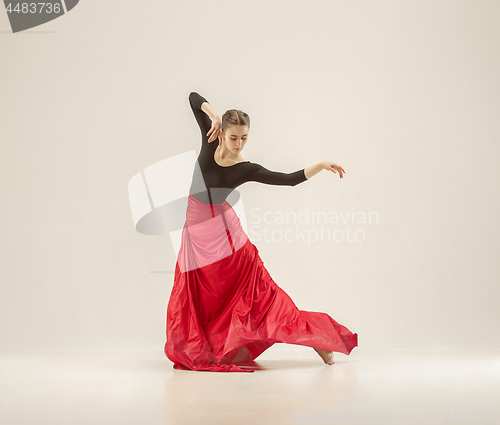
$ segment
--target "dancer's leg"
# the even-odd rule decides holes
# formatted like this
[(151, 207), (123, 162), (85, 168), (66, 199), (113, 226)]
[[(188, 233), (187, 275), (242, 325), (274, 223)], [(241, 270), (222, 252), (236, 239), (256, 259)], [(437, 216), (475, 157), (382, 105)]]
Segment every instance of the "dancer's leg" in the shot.
[(315, 348), (314, 349), (320, 356), (323, 360), (325, 364), (330, 364), (328, 365), (334, 364), (334, 362), (333, 351), (329, 351)]

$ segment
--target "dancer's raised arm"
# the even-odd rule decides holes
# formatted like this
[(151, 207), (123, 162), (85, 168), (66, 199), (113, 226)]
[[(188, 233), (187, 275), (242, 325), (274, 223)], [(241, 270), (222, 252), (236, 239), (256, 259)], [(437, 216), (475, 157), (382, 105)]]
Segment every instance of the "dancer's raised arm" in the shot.
[(343, 178), (343, 174), (345, 171), (341, 166), (335, 163), (328, 161), (322, 161), (314, 165), (306, 168), (305, 169), (304, 173), (307, 179), (309, 179), (313, 176), (320, 172), (321, 170), (325, 169), (334, 173), (339, 173), (340, 178)]
[(216, 140), (219, 135), (220, 123), (221, 122), (220, 118), (205, 98), (196, 92), (191, 92), (189, 96), (189, 101), (192, 109), (201, 131), (202, 135), (202, 144), (206, 144)]

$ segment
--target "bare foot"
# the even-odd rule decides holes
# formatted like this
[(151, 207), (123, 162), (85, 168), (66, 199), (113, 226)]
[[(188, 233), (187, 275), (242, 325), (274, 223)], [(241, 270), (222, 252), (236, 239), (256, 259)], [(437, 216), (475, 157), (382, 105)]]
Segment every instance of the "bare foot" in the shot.
[(325, 364), (330, 364), (328, 365), (334, 364), (334, 362), (333, 351), (329, 351), (315, 348), (314, 349), (320, 356), (323, 360)]
[(242, 346), (235, 357), (232, 361), (232, 363), (243, 362), (248, 362), (251, 358), (251, 354), (247, 347), (245, 346), (246, 345)]

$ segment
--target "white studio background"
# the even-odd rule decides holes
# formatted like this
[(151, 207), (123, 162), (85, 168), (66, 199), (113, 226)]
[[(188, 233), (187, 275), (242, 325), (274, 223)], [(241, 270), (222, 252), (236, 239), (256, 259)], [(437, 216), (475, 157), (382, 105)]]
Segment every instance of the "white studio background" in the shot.
[[(200, 132), (187, 100), (192, 90), (207, 98), (220, 116), (229, 108), (240, 108), (251, 116), (251, 133), (242, 157), (276, 171), (292, 172), (326, 159), (338, 163), (347, 171), (344, 178), (324, 171), (296, 187), (268, 186), (252, 182), (238, 188), (243, 197), (250, 236), (275, 282), (284, 289), (301, 310), (324, 311), (359, 335), (359, 350), (499, 350), (497, 326), (499, 319), (499, 174), (500, 3), (493, 1), (379, 1), (293, 0), (105, 2), (85, 0), (66, 16), (19, 34), (10, 34), (6, 14), (0, 14), (0, 56), (3, 64), (0, 85), (0, 171), (1, 229), (0, 350), (164, 350), (166, 307), (172, 286), (175, 255), (168, 236), (145, 236), (134, 231), (126, 185), (132, 176), (153, 163), (190, 150), (200, 151)], [(280, 212), (311, 213), (377, 214), (371, 223), (325, 224), (327, 231), (357, 230), (361, 241), (304, 240), (294, 235), (297, 228), (313, 236), (320, 224), (279, 222)]]

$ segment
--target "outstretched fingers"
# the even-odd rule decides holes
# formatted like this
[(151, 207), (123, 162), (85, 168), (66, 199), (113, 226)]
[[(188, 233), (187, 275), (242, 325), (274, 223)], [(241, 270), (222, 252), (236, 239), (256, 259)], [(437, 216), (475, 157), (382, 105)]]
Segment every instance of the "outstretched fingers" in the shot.
[(330, 165), (330, 168), (333, 173), (337, 173), (337, 170), (341, 179), (342, 177), (343, 179), (343, 173), (345, 173), (345, 171), (341, 166), (337, 165)]

